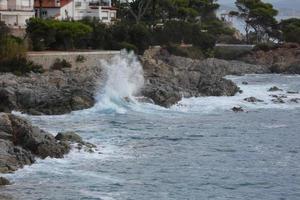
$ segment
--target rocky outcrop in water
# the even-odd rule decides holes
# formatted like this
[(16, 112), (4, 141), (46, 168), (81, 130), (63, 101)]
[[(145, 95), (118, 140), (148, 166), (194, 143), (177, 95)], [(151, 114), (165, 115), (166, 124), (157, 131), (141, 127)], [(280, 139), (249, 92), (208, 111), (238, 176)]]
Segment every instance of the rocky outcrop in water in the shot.
[(28, 122), (24, 119), (11, 114), (7, 114), (1, 113), (0, 116), (0, 173), (5, 173), (9, 172), (14, 171), (23, 166), (32, 164), (35, 160), (35, 157), (44, 158), (49, 157), (58, 158), (62, 158), (64, 154), (68, 153), (70, 149), (70, 145), (68, 143), (59, 141), (55, 139), (52, 135), (38, 128), (33, 126)]
[(52, 115), (68, 113), (74, 110), (79, 110), (91, 107), (95, 104), (94, 96), (95, 90), (99, 81), (99, 77), (101, 76), (101, 67), (90, 67), (92, 68), (78, 69), (69, 69), (50, 71), (40, 74), (31, 73), (26, 76), (18, 76), (8, 73), (0, 74), (0, 112), (8, 112), (15, 110), (37, 115), (42, 114)]
[(271, 72), (277, 73), (298, 74), (300, 74), (300, 45), (298, 44), (291, 43), (287, 43), (279, 46), (278, 47), (268, 51), (254, 51), (241, 58), (242, 61), (253, 64), (257, 64), (265, 66), (270, 69)]
[(168, 107), (179, 101), (183, 97), (215, 96), (231, 96), (236, 94), (239, 90), (237, 86), (232, 81), (224, 79), (224, 76), (229, 75), (240, 75), (248, 73), (269, 73), (268, 69), (259, 65), (252, 65), (237, 61), (228, 61), (211, 58), (212, 59), (201, 60), (197, 60), (170, 55), (165, 49), (153, 48), (154, 49), (147, 50), (141, 59), (144, 69), (146, 83), (142, 93), (153, 100), (157, 104), (163, 106)]
[(32, 126), (29, 122), (22, 118), (11, 114), (1, 113), (0, 116), (0, 173), (6, 173), (14, 171), (24, 166), (25, 165), (29, 165), (35, 162), (35, 158), (38, 157), (43, 159), (48, 157), (55, 158), (61, 158), (70, 151), (72, 143), (79, 143), (82, 147), (83, 145), (89, 148), (94, 148), (95, 146), (89, 143), (84, 142), (81, 137), (74, 133), (66, 132), (68, 133), (59, 133), (56, 137), (36, 127)]

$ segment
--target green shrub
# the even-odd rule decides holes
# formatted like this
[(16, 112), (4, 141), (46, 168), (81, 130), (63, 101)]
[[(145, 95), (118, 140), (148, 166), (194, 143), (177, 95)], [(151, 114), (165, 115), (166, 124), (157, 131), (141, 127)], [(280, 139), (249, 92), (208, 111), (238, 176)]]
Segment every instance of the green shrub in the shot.
[(214, 57), (216, 58), (228, 60), (238, 60), (238, 59), (246, 54), (251, 52), (251, 49), (246, 48), (228, 47), (215, 47), (214, 50)]
[(130, 39), (129, 42), (137, 47), (138, 51), (138, 53), (142, 54), (144, 51), (145, 50), (149, 47), (150, 43), (150, 33), (146, 26), (142, 24), (136, 24), (132, 26), (131, 26), (129, 30), (129, 35)]
[(181, 47), (178, 45), (168, 45), (166, 48), (169, 53), (178, 56), (185, 57), (195, 59), (202, 59), (204, 56), (200, 48), (194, 47)]
[(86, 44), (81, 40), (86, 40), (89, 38), (89, 34), (92, 32), (92, 28), (89, 26), (80, 22), (68, 21), (60, 21), (48, 19), (44, 20), (36, 18), (31, 18), (27, 23), (27, 27), (26, 31), (28, 35), (32, 42), (32, 46), (33, 50), (44, 50), (49, 48), (54, 49), (62, 49), (66, 50), (71, 49), (83, 47), (79, 45)]
[(34, 64), (32, 61), (28, 61), (26, 58), (22, 57), (19, 58), (15, 58), (10, 60), (1, 61), (0, 64), (0, 72), (8, 72), (13, 73), (16, 75), (23, 75), (30, 72), (41, 73), (45, 72), (41, 65)]
[(86, 61), (86, 58), (82, 55), (78, 55), (76, 58), (76, 62), (78, 63), (82, 63)]
[(72, 67), (71, 63), (70, 63), (64, 59), (63, 60), (59, 59), (56, 59), (52, 66), (49, 68), (52, 70), (61, 70), (65, 68), (70, 68)]
[(276, 45), (272, 43), (260, 43), (256, 45), (253, 50), (256, 51), (260, 51), (258, 50), (265, 51), (269, 51), (277, 47), (276, 46)]
[(121, 42), (120, 45), (120, 49), (126, 49), (127, 51), (131, 51), (138, 52), (138, 48), (134, 45), (127, 42)]
[(26, 52), (26, 48), (22, 41), (18, 38), (12, 36), (8, 36), (1, 39), (0, 40), (0, 61), (11, 60), (15, 58), (24, 57), (25, 57)]

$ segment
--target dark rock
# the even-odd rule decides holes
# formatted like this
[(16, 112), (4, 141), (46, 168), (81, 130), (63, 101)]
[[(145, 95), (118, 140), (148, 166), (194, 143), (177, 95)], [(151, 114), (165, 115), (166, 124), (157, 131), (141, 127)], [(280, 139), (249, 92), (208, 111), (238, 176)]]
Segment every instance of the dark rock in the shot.
[(232, 111), (237, 112), (244, 112), (244, 109), (241, 107), (234, 107), (233, 106)]
[(287, 91), (288, 94), (299, 94), (299, 92), (297, 91)]
[(300, 103), (300, 98), (293, 98), (289, 100), (291, 103)]
[(241, 83), (244, 85), (248, 85), (248, 82), (244, 81)]
[(272, 87), (267, 91), (271, 92), (280, 91), (284, 91), (276, 86), (274, 86)]
[(277, 104), (282, 104), (286, 102), (281, 98), (279, 96), (278, 98), (272, 99), (272, 103), (273, 102)]
[(267, 73), (269, 72), (267, 68), (261, 66), (248, 64), (237, 61), (228, 61), (211, 58), (212, 59), (196, 60), (171, 55), (158, 48), (152, 48), (154, 49), (147, 50), (140, 59), (144, 68), (144, 74), (146, 81), (146, 83), (142, 91), (142, 94), (147, 97), (152, 99), (156, 104), (167, 107), (177, 103), (183, 97), (216, 96), (232, 96), (239, 92), (239, 88), (231, 81), (223, 78), (224, 76), (232, 74), (261, 73)]
[(261, 102), (265, 102), (262, 100), (258, 99), (254, 97), (249, 97), (247, 98), (246, 98), (243, 100), (251, 103)]
[(23, 118), (15, 116), (16, 115), (2, 113), (0, 116), (0, 173), (6, 173), (14, 171), (24, 166), (25, 165), (29, 165), (35, 162), (35, 157), (45, 158), (47, 157), (62, 158), (64, 154), (68, 153), (70, 149), (70, 145), (64, 142), (58, 141), (50, 134), (43, 131), (38, 128), (33, 126)]
[(70, 132), (70, 131), (68, 132), (58, 133), (56, 137), (55, 137), (56, 139), (70, 144), (71, 143), (77, 143), (77, 147), (75, 147), (79, 150), (84, 149), (84, 151), (91, 153), (93, 153), (95, 151), (96, 147), (97, 146), (91, 143), (85, 142), (84, 142), (80, 136), (74, 132)]
[(3, 177), (0, 177), (0, 186), (10, 185), (10, 181), (7, 179)]
[(151, 98), (143, 97), (137, 97), (135, 98), (138, 102), (143, 103), (149, 103), (154, 104), (153, 100)]
[(75, 143), (83, 144), (84, 143), (82, 139), (79, 135), (74, 132), (65, 132), (61, 133), (58, 133), (55, 138), (56, 139), (62, 141), (67, 141)]

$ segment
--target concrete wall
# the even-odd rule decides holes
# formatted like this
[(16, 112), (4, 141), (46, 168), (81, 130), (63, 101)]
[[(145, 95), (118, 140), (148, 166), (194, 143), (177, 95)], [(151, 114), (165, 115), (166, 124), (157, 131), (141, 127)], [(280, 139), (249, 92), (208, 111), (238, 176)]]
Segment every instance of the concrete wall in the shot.
[[(28, 60), (30, 60), (37, 64), (39, 64), (43, 66), (46, 70), (51, 68), (54, 62), (58, 59), (64, 59), (73, 65), (71, 66), (74, 67), (88, 67), (95, 66), (99, 65), (100, 61), (103, 60), (108, 60), (114, 56), (120, 54), (120, 51), (90, 51), (88, 52), (28, 52), (27, 56)], [(77, 62), (78, 56), (86, 58), (83, 62)]]

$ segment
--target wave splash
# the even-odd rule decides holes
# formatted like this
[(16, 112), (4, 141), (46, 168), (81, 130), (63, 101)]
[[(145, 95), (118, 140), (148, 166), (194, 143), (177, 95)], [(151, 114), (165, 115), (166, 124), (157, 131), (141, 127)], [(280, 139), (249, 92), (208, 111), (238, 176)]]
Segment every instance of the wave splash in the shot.
[(105, 75), (105, 83), (104, 88), (99, 88), (96, 95), (96, 99), (97, 103), (92, 109), (96, 111), (113, 112), (121, 113), (125, 113), (131, 104), (136, 104), (137, 102), (134, 97), (139, 93), (144, 84), (144, 79), (143, 70), (142, 66), (138, 60), (136, 55), (132, 52), (128, 52), (124, 49), (120, 54), (114, 57), (108, 61), (101, 61), (101, 65), (104, 71)]

